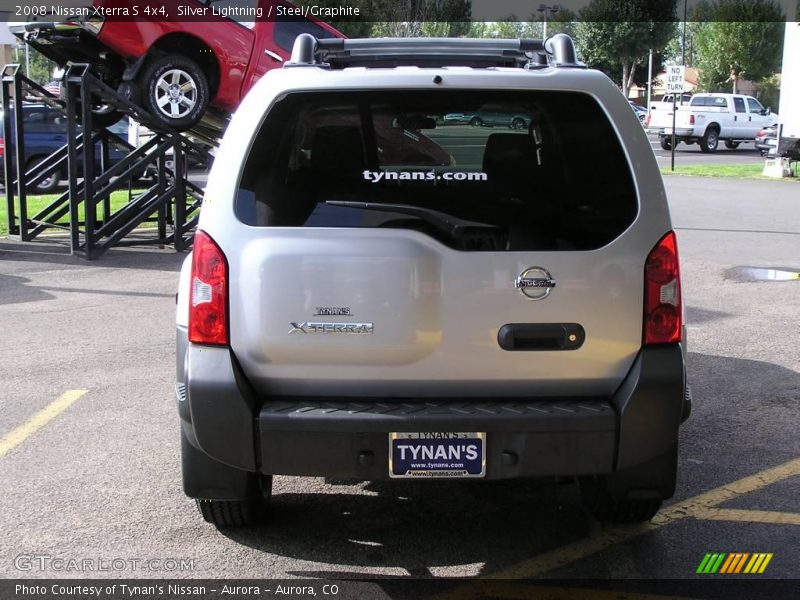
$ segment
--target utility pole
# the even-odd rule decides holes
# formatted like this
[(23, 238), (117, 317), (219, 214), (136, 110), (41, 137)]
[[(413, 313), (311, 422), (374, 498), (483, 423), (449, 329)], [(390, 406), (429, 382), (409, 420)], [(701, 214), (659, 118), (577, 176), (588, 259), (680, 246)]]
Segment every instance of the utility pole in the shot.
[(552, 15), (556, 14), (560, 10), (560, 6), (556, 4), (549, 6), (542, 3), (537, 10), (538, 12), (543, 13), (543, 39), (547, 39), (547, 24), (548, 12)]
[(653, 66), (653, 49), (649, 49), (648, 70), (647, 95), (646, 107), (649, 113), (650, 109), (652, 91), (652, 80), (653, 76), (652, 72)]
[(682, 43), (681, 64), (686, 67), (686, 36), (687, 14), (687, 1), (689, 0), (684, 0), (683, 5), (682, 35)]

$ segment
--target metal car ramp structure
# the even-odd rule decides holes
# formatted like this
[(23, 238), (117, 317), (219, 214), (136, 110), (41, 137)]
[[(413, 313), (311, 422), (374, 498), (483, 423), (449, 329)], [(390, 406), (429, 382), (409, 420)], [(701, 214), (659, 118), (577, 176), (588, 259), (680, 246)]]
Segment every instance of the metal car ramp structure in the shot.
[[(68, 66), (62, 83), (66, 92), (62, 98), (53, 95), (22, 74), (18, 65), (3, 66), (1, 92), (5, 144), (4, 174), (9, 235), (25, 243), (46, 232), (67, 231), (72, 254), (89, 260), (97, 258), (114, 246), (147, 244), (172, 245), (178, 252), (190, 247), (202, 197), (202, 189), (187, 179), (187, 159), (194, 157), (207, 161), (207, 146), (216, 146), (226, 124), (224, 120), (210, 116), (188, 132), (180, 133), (157, 124), (145, 110), (131, 102), (91, 74), (87, 63)], [(24, 102), (43, 103), (65, 115), (67, 126), (67, 143), (35, 165), (26, 164)], [(153, 137), (137, 148), (105, 128), (99, 106), (105, 113), (117, 111), (153, 131)], [(55, 173), (67, 174), (68, 187), (45, 206), (34, 211), (28, 207), (29, 189)], [(127, 190), (128, 202), (112, 204), (112, 191)], [(110, 161), (112, 146), (120, 160)]]

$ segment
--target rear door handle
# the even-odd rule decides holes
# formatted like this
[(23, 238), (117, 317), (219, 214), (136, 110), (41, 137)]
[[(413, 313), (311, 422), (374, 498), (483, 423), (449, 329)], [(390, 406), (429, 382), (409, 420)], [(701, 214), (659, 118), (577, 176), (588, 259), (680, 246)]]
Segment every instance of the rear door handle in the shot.
[(517, 323), (503, 325), (498, 332), (498, 342), (501, 348), (508, 351), (549, 351), (574, 350), (580, 347), (585, 339), (585, 331), (581, 325), (574, 323), (556, 323), (526, 324)]

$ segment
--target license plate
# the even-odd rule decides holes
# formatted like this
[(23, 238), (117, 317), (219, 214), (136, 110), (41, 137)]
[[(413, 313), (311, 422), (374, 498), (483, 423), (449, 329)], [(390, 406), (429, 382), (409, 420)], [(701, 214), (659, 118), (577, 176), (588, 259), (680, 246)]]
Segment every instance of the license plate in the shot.
[(395, 432), (390, 434), (389, 475), (393, 478), (429, 477), (436, 478), (479, 478), (485, 476), (485, 432), (423, 432), (417, 433)]

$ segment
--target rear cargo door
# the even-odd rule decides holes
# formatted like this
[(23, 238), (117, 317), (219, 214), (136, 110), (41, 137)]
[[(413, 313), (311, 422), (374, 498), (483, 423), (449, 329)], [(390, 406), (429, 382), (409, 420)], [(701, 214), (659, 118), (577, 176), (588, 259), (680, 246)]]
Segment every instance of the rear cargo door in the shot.
[[(603, 110), (587, 94), (562, 92), (460, 92), (290, 93), (272, 110), (254, 144), (242, 177), (236, 204), (237, 217), (250, 227), (236, 256), (231, 256), (231, 345), (246, 375), (263, 393), (282, 394), (406, 396), (564, 395), (612, 393), (624, 377), (641, 344), (643, 252), (637, 252), (626, 232), (637, 217), (638, 200), (629, 165)], [(451, 113), (482, 115), (490, 105), (496, 122), (498, 110), (506, 113), (508, 126), (480, 126), (446, 118)], [(588, 170), (582, 157), (587, 135), (592, 141), (594, 163)]]

